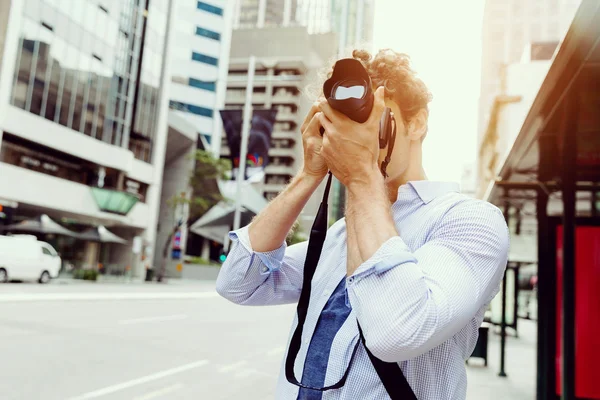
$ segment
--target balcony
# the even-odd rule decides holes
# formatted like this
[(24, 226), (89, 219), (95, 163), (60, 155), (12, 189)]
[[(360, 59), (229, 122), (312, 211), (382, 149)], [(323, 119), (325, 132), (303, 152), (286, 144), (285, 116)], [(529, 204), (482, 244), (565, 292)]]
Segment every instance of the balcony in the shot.
[(295, 158), (297, 154), (294, 148), (275, 147), (271, 147), (269, 151), (269, 156), (274, 157), (278, 156), (283, 157), (288, 157)]
[[(278, 75), (274, 76), (262, 75), (256, 75), (254, 78), (253, 86), (261, 86), (263, 87), (270, 83), (275, 87), (282, 86), (291, 86), (301, 90), (304, 85), (304, 75)], [(247, 75), (232, 75), (230, 74), (227, 79), (227, 87), (245, 88), (247, 83), (248, 78)]]
[[(246, 99), (245, 90), (228, 90), (226, 94), (226, 104), (244, 104)], [(252, 103), (255, 104), (259, 103), (260, 104), (264, 104), (266, 100), (266, 93), (262, 93), (253, 93), (252, 98)]]
[(269, 183), (265, 183), (263, 186), (263, 192), (278, 193), (282, 191), (285, 188), (286, 184)]
[(269, 164), (265, 169), (265, 173), (267, 174), (280, 175), (288, 175), (293, 176), (296, 172), (296, 170), (292, 166)]
[(296, 141), (300, 141), (301, 139), (301, 134), (298, 132), (292, 131), (274, 130), (272, 133), (272, 137), (276, 139), (290, 139)]
[(283, 104), (296, 104), (300, 101), (300, 96), (289, 93), (277, 93), (272, 96), (272, 103)]

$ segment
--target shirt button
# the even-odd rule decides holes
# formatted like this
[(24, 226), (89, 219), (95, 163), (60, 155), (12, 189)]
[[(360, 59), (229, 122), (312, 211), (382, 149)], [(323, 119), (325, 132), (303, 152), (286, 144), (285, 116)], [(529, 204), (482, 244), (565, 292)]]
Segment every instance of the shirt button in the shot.
[(309, 343), (309, 339), (305, 339), (304, 342), (307, 346)]
[(265, 273), (269, 271), (268, 267), (267, 266), (263, 266), (262, 268), (262, 272), (266, 272)]
[(327, 290), (326, 289), (323, 293), (323, 296), (329, 296), (330, 294), (331, 293)]
[(349, 277), (347, 281), (347, 282), (351, 284), (354, 280), (354, 277)]

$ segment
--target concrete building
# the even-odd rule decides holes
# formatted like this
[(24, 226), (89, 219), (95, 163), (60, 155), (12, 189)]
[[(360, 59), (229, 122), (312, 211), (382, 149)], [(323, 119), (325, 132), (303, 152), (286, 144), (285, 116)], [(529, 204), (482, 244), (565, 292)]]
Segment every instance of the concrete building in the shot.
[[(497, 96), (505, 93), (503, 81), (507, 65), (519, 62), (524, 56), (525, 49), (532, 49), (531, 43), (539, 44), (533, 50), (547, 51), (548, 47), (541, 44), (546, 43), (554, 43), (560, 41), (569, 27), (581, 0), (487, 0), (485, 5), (482, 28), (482, 69), (479, 108), (477, 148), (480, 147), (486, 128), (490, 121), (495, 100)], [(533, 58), (547, 58), (546, 54), (534, 55)]]
[[(278, 108), (277, 120), (272, 135), (269, 165), (265, 168), (265, 180), (256, 188), (268, 199), (272, 199), (281, 191), (302, 165), (302, 143), (299, 128), (312, 103), (310, 99), (302, 93), (304, 88), (317, 80), (317, 72), (337, 51), (335, 34), (331, 33), (310, 35), (305, 27), (284, 27), (245, 29), (234, 30), (232, 40), (226, 101), (226, 108), (243, 108), (247, 80), (249, 55), (257, 56), (252, 102), (254, 107)], [(303, 212), (300, 219), (304, 232), (308, 232), (320, 201), (320, 195), (316, 193)], [(230, 152), (224, 137), (220, 156), (228, 157)], [(270, 46), (263, 46), (268, 42)]]
[[(17, 206), (12, 216), (16, 220), (38, 216), (43, 213), (74, 228), (102, 224), (129, 241), (129, 245), (112, 248), (101, 261), (122, 268), (130, 265), (139, 278), (143, 273), (139, 255), (132, 255), (132, 239), (137, 236), (143, 238), (148, 256), (153, 253), (165, 150), (168, 100), (164, 93), (163, 52), (170, 4), (170, 0), (153, 0), (149, 3), (132, 0), (81, 0), (74, 2), (42, 0), (8, 0), (0, 4), (0, 55), (0, 198)], [(80, 264), (90, 254), (80, 254), (82, 246), (70, 241), (63, 241), (62, 259)]]
[(280, 26), (292, 26), (297, 24), (297, 18), (298, 0), (236, 0), (236, 5), (233, 19), (234, 29), (258, 28)]
[[(160, 206), (160, 213), (157, 236), (157, 252), (153, 262), (156, 267), (161, 265), (163, 258), (163, 249), (169, 236), (180, 219), (186, 220), (197, 216), (188, 215), (187, 207), (173, 208), (170, 201), (173, 197), (184, 196), (188, 198), (193, 195), (189, 186), (189, 179), (196, 162), (191, 157), (198, 148), (212, 151), (217, 157), (220, 151), (222, 124), (218, 111), (223, 108), (225, 101), (234, 2), (225, 0), (207, 0), (201, 1), (173, 0), (173, 11), (175, 23), (171, 25), (169, 45), (172, 53), (169, 69), (170, 81), (169, 93), (170, 93), (167, 143)], [(173, 257), (173, 253), (169, 251), (166, 274), (170, 277), (180, 277), (180, 272), (177, 267), (186, 251), (188, 233), (187, 224), (183, 224), (179, 232), (181, 245), (180, 257)], [(207, 244), (199, 241), (200, 246)]]
[[(278, 119), (273, 136), (270, 154), (271, 164), (267, 167), (265, 182), (260, 188), (267, 200), (275, 197), (285, 186), (301, 165), (302, 149), (299, 127), (313, 99), (301, 94), (308, 85), (320, 82), (318, 72), (322, 72), (336, 57), (346, 56), (348, 47), (370, 47), (373, 32), (374, 0), (290, 0), (274, 2), (267, 0), (240, 0), (234, 13), (234, 29), (232, 44), (228, 91), (226, 103), (233, 107), (241, 107), (244, 103), (248, 56), (252, 54), (258, 55), (253, 104), (268, 107), (274, 105), (279, 107)], [(332, 218), (336, 220), (343, 216), (344, 202), (344, 188), (334, 179), (331, 196), (330, 207)], [(309, 201), (300, 218), (303, 230), (308, 233), (322, 197), (316, 193)], [(229, 155), (228, 148), (224, 147), (221, 156)], [(262, 49), (262, 42), (269, 42), (269, 48)], [(222, 145), (226, 146), (224, 139)]]
[[(491, 110), (489, 121), (484, 130), (479, 149), (478, 162), (477, 198), (482, 198), (489, 186), (495, 178), (511, 149), (517, 134), (544, 79), (551, 63), (551, 57), (558, 43), (550, 44), (545, 42), (546, 52), (525, 52), (531, 57), (532, 53), (534, 58), (524, 59), (520, 62), (508, 65), (503, 80), (504, 93), (495, 97)], [(537, 44), (532, 44), (533, 49), (537, 48)]]

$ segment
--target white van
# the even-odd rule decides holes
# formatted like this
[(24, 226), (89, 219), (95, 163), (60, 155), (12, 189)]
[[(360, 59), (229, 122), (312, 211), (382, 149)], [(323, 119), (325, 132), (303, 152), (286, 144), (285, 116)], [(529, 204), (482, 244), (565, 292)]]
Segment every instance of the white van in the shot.
[(41, 283), (48, 283), (51, 278), (57, 277), (61, 266), (61, 259), (53, 247), (46, 242), (38, 241), (36, 237), (31, 235), (20, 235), (6, 236), (0, 235), (0, 284), (12, 280), (36, 280)]

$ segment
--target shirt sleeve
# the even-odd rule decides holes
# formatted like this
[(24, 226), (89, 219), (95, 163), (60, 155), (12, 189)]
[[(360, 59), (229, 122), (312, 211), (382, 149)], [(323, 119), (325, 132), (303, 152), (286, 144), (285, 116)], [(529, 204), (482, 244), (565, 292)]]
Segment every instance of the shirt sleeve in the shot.
[(477, 202), (458, 206), (448, 212), (431, 232), (425, 245), (413, 252), (399, 236), (389, 239), (347, 279), (348, 296), (363, 330), (368, 347), (375, 356), (387, 362), (398, 362), (414, 358), (439, 345), (460, 331), (492, 297), (496, 293), (506, 266), (509, 241), (508, 230), (503, 216), (499, 209), (489, 203)]
[(245, 305), (269, 305), (293, 303), (298, 301), (302, 287), (303, 267), (307, 249), (307, 241), (287, 247), (284, 241), (279, 248), (268, 252), (257, 252), (252, 249), (248, 233), (248, 226), (229, 233), (231, 245), (230, 251), (226, 260), (221, 267), (216, 285), (218, 294), (235, 303)]

